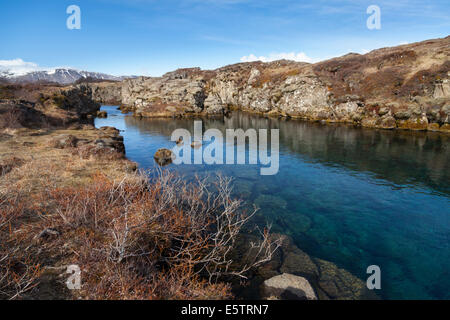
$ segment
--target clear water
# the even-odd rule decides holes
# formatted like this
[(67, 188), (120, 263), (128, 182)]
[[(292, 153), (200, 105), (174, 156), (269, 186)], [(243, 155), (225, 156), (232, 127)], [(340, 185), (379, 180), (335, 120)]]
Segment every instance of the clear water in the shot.
[[(346, 126), (327, 126), (305, 122), (268, 119), (243, 113), (234, 113), (231, 117), (223, 119), (203, 119), (204, 130), (211, 128), (225, 129), (272, 128), (280, 129), (280, 172), (274, 176), (260, 176), (258, 165), (169, 165), (172, 169), (186, 175), (220, 172), (235, 178), (234, 183), (235, 193), (246, 200), (248, 204), (254, 203), (262, 208), (253, 223), (273, 222), (273, 231), (291, 235), (298, 246), (310, 255), (334, 262), (364, 280), (368, 277), (366, 270), (369, 265), (379, 265), (382, 273), (382, 289), (376, 293), (386, 299), (450, 299), (450, 136), (434, 133), (368, 130)], [(143, 168), (152, 168), (154, 164), (153, 155), (160, 148), (172, 148), (175, 144), (169, 140), (174, 129), (183, 128), (193, 131), (193, 119), (139, 119), (122, 114), (113, 107), (104, 106), (109, 115), (108, 119), (96, 119), (96, 127), (113, 126), (123, 131), (127, 157), (136, 162)]]

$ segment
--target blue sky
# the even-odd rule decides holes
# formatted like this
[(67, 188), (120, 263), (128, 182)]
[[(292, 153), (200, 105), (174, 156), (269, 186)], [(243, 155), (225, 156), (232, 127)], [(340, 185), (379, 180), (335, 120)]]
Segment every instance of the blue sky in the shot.
[[(6, 64), (8, 60), (21, 59), (29, 66), (37, 68), (63, 66), (118, 75), (159, 75), (177, 68), (198, 66), (204, 69), (209, 69), (246, 60), (252, 55), (268, 60), (283, 57), (294, 57), (299, 60), (316, 61), (353, 52), (363, 53), (373, 49), (450, 35), (450, 0), (425, 1), (407, 0), (327, 0), (296, 1), (286, 0), (116, 0), (56, 0), (22, 0), (8, 1), (2, 0), (0, 6), (0, 60)], [(66, 8), (70, 5), (78, 5), (81, 9), (81, 30), (69, 30), (66, 26), (67, 15)], [(366, 12), (367, 7), (373, 4), (381, 7), (381, 30), (368, 30), (366, 21), (369, 16)]]

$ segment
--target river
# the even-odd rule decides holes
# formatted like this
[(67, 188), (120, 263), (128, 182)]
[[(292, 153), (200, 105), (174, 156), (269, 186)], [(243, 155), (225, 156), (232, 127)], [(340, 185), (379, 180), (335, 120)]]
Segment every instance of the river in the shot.
[[(215, 128), (223, 132), (227, 129), (280, 129), (279, 174), (267, 176), (260, 175), (260, 165), (170, 165), (169, 168), (187, 176), (220, 173), (233, 177), (234, 193), (249, 204), (255, 204), (261, 208), (252, 223), (273, 223), (273, 231), (289, 235), (301, 249), (313, 256), (333, 262), (364, 280), (368, 277), (366, 270), (369, 265), (378, 265), (381, 269), (381, 289), (376, 293), (384, 299), (450, 299), (450, 135), (427, 132), (389, 131), (366, 129), (343, 125), (325, 125), (293, 120), (271, 119), (239, 112), (235, 112), (228, 117), (221, 119), (203, 119), (204, 130)], [(141, 168), (150, 169), (156, 166), (152, 156), (160, 148), (171, 148), (175, 145), (169, 138), (175, 129), (183, 128), (193, 132), (194, 119), (141, 119), (122, 114), (115, 106), (102, 106), (108, 113), (108, 119), (96, 119), (96, 127), (113, 126), (123, 131), (127, 157), (138, 163)]]

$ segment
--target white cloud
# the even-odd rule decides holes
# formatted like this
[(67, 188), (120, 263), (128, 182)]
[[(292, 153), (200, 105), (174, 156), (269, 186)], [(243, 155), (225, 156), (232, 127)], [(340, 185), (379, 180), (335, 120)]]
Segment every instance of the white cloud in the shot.
[(51, 68), (47, 68), (41, 67), (37, 64), (33, 62), (26, 62), (19, 58), (15, 59), (9, 60), (0, 60), (0, 72), (6, 72), (14, 75), (15, 76), (19, 76), (24, 75), (30, 72), (38, 71), (42, 71), (55, 72), (56, 67)]
[(0, 60), (0, 71), (6, 71), (12, 73), (16, 75), (23, 75), (29, 72), (36, 71), (40, 70), (39, 66), (36, 64), (32, 62), (26, 62), (19, 58), (18, 59), (8, 60)]
[(256, 61), (269, 62), (283, 59), (296, 61), (299, 62), (306, 62), (311, 63), (315, 60), (309, 57), (304, 53), (302, 52), (294, 53), (296, 52), (291, 52), (289, 53), (273, 53), (268, 56), (260, 56), (258, 57), (253, 54), (251, 54), (247, 56), (243, 56), (240, 60), (240, 61), (245, 62), (251, 62)]

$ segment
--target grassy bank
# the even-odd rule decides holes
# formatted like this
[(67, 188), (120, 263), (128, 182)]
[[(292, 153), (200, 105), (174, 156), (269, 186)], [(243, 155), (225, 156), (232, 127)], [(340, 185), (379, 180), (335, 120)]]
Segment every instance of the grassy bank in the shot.
[[(0, 181), (0, 299), (226, 299), (232, 297), (230, 285), (220, 280), (245, 276), (246, 271), (269, 260), (278, 243), (271, 243), (266, 236), (250, 250), (243, 264), (238, 265), (229, 258), (240, 230), (252, 213), (244, 214), (239, 209), (242, 202), (230, 198), (230, 181), (224, 178), (215, 179), (216, 183), (212, 186), (201, 180), (189, 185), (168, 172), (162, 172), (150, 182), (145, 174), (134, 172), (135, 166), (119, 152), (90, 152), (99, 139), (108, 140), (107, 130), (39, 130), (18, 129), (3, 131), (0, 142), (0, 161), (3, 169)], [(65, 273), (68, 265), (77, 265), (81, 268), (82, 290), (68, 290), (64, 282), (69, 277)]]

